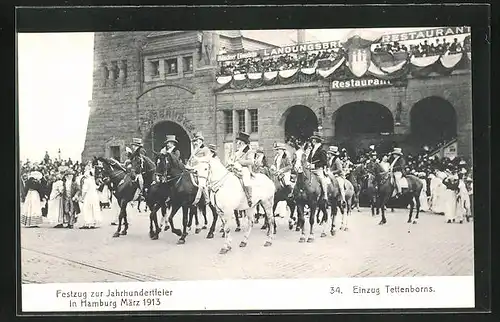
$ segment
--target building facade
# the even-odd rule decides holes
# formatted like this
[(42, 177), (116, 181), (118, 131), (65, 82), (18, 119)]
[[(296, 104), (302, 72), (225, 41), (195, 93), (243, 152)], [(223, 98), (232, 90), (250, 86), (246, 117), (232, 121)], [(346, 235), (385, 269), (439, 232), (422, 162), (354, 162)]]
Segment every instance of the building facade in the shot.
[(269, 40), (264, 41), (247, 37), (242, 32), (190, 31), (173, 32), (120, 32), (95, 34), (93, 92), (85, 145), (81, 160), (87, 160), (98, 154), (124, 161), (126, 148), (135, 136), (143, 139), (146, 151), (159, 151), (167, 134), (176, 134), (183, 159), (188, 158), (191, 152), (190, 138), (197, 131), (202, 131), (207, 142), (216, 144), (222, 158), (229, 153), (236, 134), (240, 130), (250, 133), (252, 144), (261, 146), (270, 158), (274, 142), (283, 142), (288, 136), (307, 137), (320, 128), (327, 144), (335, 144), (346, 147), (353, 154), (373, 143), (384, 151), (396, 144), (408, 152), (415, 152), (425, 144), (456, 139), (456, 154), (472, 158), (472, 105), (470, 68), (459, 68), (443, 75), (431, 73), (425, 77), (408, 76), (404, 83), (372, 78), (348, 79), (315, 78), (311, 81), (284, 82), (262, 86), (230, 87), (221, 90), (217, 73), (219, 69), (216, 57), (221, 50), (235, 50), (272, 49), (283, 45)]

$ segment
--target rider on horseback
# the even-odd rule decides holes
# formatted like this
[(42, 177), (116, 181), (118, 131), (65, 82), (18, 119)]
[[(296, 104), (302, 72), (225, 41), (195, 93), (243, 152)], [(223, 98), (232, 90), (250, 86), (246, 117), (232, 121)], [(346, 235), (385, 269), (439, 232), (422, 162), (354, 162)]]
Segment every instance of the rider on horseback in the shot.
[[(166, 135), (166, 138), (164, 142), (164, 145), (160, 151), (160, 154), (165, 155), (167, 154), (167, 152), (174, 156), (178, 159), (180, 159), (180, 151), (177, 149), (176, 144), (178, 143), (176, 139), (175, 135)], [(160, 183), (165, 181), (165, 174), (163, 173), (157, 173), (157, 179)], [(159, 160), (156, 161), (159, 162)]]
[(274, 159), (274, 163), (271, 167), (275, 172), (281, 184), (285, 187), (290, 188), (290, 192), (288, 197), (292, 197), (293, 187), (291, 180), (291, 174), (292, 164), (287, 152), (286, 153), (287, 148), (285, 144), (277, 143), (274, 149), (278, 151)]
[(328, 152), (329, 157), (328, 166), (328, 175), (333, 183), (337, 179), (341, 196), (342, 206), (345, 202), (345, 175), (341, 160), (340, 159), (340, 154), (337, 146), (330, 146)]
[(193, 142), (194, 150), (190, 158), (186, 164), (186, 169), (193, 170), (197, 173), (198, 177), (198, 186), (207, 202), (209, 200), (208, 195), (207, 185), (208, 167), (209, 159), (212, 153), (204, 144), (204, 138), (201, 132), (199, 132), (194, 135)]
[(400, 180), (404, 177), (405, 173), (405, 169), (406, 163), (403, 157), (402, 149), (400, 148), (394, 148), (391, 154), (391, 157), (389, 171), (393, 173), (393, 176), (396, 188), (397, 193), (396, 196), (400, 195), (402, 191), (400, 183)]
[(308, 155), (307, 160), (313, 170), (313, 174), (314, 172), (320, 180), (323, 192), (323, 199), (328, 201), (327, 194), (327, 187), (328, 183), (324, 172), (327, 165), (327, 156), (326, 152), (322, 148), (322, 139), (319, 132), (314, 132), (310, 139), (313, 145), (312, 150)]
[[(252, 205), (252, 191), (251, 184), (250, 180), (252, 175), (252, 168), (254, 161), (255, 153), (251, 150), (250, 145), (249, 134), (240, 131), (236, 139), (236, 150), (233, 154), (229, 159), (228, 166), (229, 170), (234, 172), (236, 169), (236, 174), (241, 166), (241, 177), (240, 180), (248, 202), (249, 207), (253, 206)], [(236, 176), (240, 177), (240, 175)]]
[[(134, 158), (134, 157), (138, 157), (142, 158), (142, 155), (145, 155), (146, 153), (143, 147), (142, 139), (138, 138), (133, 138), (132, 145), (133, 148), (131, 157)], [(131, 168), (132, 179), (135, 176), (141, 192), (143, 191), (144, 186), (144, 182), (143, 178), (141, 174), (137, 175), (135, 173), (135, 169)]]

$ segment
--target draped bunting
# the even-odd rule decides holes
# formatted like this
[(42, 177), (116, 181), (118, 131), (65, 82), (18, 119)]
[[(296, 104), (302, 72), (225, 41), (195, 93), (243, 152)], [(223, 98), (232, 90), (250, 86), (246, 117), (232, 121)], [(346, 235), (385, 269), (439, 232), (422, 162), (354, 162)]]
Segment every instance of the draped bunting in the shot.
[[(406, 55), (379, 53), (373, 53), (371, 63), (365, 75), (384, 80), (388, 80), (395, 81), (399, 84), (405, 84), (409, 74), (413, 77), (427, 77), (432, 74), (447, 75), (458, 69), (465, 69), (470, 67), (471, 55), (469, 52), (439, 56), (419, 57), (409, 57), (405, 52)], [(230, 76), (218, 76), (216, 79), (218, 86), (217, 91), (222, 91), (229, 88), (233, 89), (254, 88), (262, 86), (276, 85), (280, 84), (284, 85), (301, 82), (311, 82), (319, 79), (336, 80), (343, 80), (352, 78), (357, 79), (347, 66), (345, 57), (339, 57), (337, 60), (318, 64), (314, 67), (292, 69), (259, 73), (237, 74)]]

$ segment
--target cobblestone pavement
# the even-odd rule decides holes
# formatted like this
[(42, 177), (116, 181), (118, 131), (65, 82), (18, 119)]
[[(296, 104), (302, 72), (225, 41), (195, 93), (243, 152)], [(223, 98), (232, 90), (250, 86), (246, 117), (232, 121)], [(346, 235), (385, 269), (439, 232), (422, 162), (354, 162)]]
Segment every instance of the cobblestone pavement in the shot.
[[(130, 225), (127, 237), (111, 238), (117, 227), (110, 225), (116, 209), (103, 210), (104, 222), (100, 228), (92, 230), (66, 229), (56, 229), (46, 225), (39, 228), (21, 228), (22, 264), (22, 277), (24, 283), (73, 282), (101, 282), (214, 279), (347, 277), (473, 275), (473, 223), (446, 224), (444, 216), (422, 213), (418, 224), (411, 227), (411, 233), (408, 233), (407, 210), (398, 209), (387, 214), (388, 223), (383, 226), (376, 225), (381, 218), (371, 216), (367, 209), (353, 212), (349, 222), (349, 232), (338, 231), (336, 235), (320, 238), (320, 229), (316, 226), (314, 243), (299, 243), (299, 233), (288, 229), (287, 219), (277, 217), (278, 231), (272, 247), (263, 247), (266, 236), (259, 223), (255, 225), (246, 248), (238, 248), (243, 232), (233, 233), (233, 250), (224, 256), (217, 253), (224, 242), (217, 228), (215, 239), (206, 239), (207, 229), (195, 236), (194, 229), (183, 246), (175, 244), (178, 238), (169, 231), (161, 233), (159, 240), (149, 240), (149, 218), (147, 213), (139, 213), (130, 206), (128, 212)], [(180, 226), (182, 216), (180, 211), (175, 221), (176, 227)], [(210, 211), (207, 216), (210, 224)]]

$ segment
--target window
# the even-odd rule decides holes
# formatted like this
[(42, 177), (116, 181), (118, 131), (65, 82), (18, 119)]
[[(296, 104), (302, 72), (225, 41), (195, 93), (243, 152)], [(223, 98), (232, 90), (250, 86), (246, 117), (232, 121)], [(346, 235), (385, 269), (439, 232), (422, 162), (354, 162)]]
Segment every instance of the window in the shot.
[(237, 111), (238, 121), (238, 131), (243, 132), (245, 131), (245, 110), (239, 110)]
[(193, 72), (193, 57), (191, 56), (187, 56), (189, 57), (183, 57), (183, 71), (186, 73)]
[(258, 131), (258, 110), (256, 109), (251, 109), (249, 110), (250, 114), (250, 123), (251, 133), (257, 133)]
[(166, 67), (167, 75), (171, 75), (176, 74), (178, 73), (177, 66), (177, 59), (173, 58), (175, 59), (169, 59), (165, 61), (166, 63)]
[(110, 149), (111, 154), (110, 152), (112, 158), (120, 162), (121, 162), (121, 159), (120, 146), (111, 146)]
[(154, 76), (159, 76), (159, 61), (151, 61), (151, 75)]
[(118, 66), (117, 61), (112, 61), (111, 63), (112, 69), (114, 73), (113, 76), (115, 80), (118, 79), (119, 75), (119, 70)]
[(233, 133), (233, 126), (232, 111), (224, 111), (224, 118), (225, 130), (225, 134), (229, 134)]

